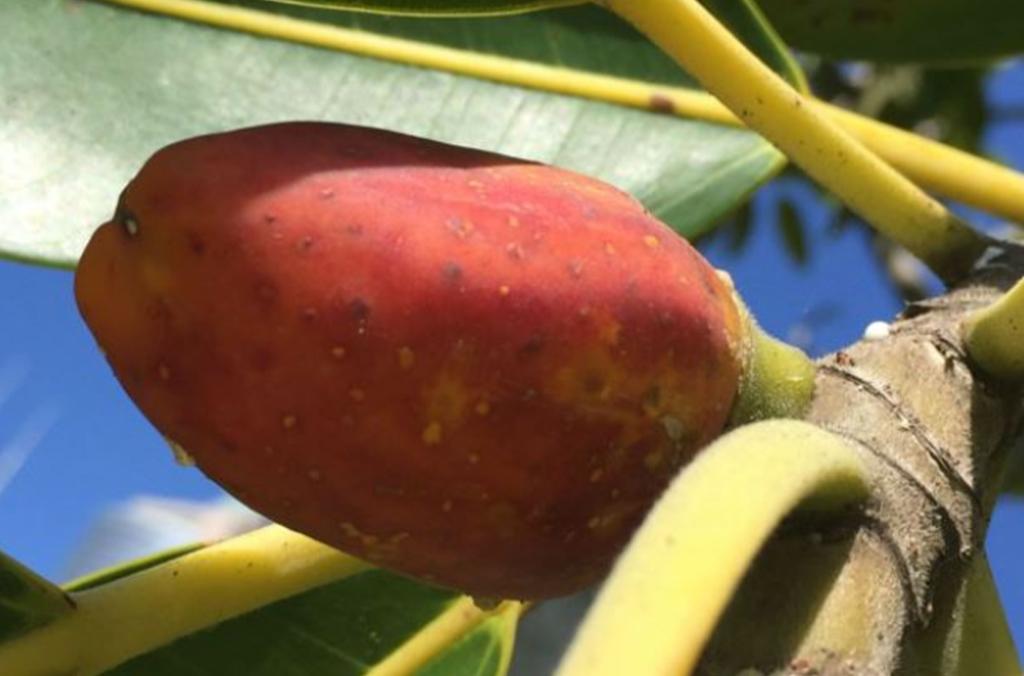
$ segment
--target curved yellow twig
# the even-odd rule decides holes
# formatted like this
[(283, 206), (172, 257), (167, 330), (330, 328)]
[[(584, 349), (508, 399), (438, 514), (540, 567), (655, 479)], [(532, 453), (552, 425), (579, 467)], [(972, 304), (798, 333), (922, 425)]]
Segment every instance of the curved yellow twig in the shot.
[(279, 526), (272, 526), (214, 545), (110, 583), (70, 595), (78, 608), (42, 628), (15, 641), (0, 644), (0, 663), (4, 676), (38, 676), (42, 674), (96, 674), (175, 639), (262, 606), (367, 569), (365, 563)]
[(969, 355), (990, 375), (1004, 381), (1017, 382), (1024, 380), (1024, 279), (1021, 279), (997, 301), (967, 318), (964, 323), (964, 342)]
[(918, 135), (817, 100), (814, 105), (886, 161), (919, 185), (931, 191), (1017, 223), (1024, 226), (1024, 174), (996, 163)]
[[(604, 101), (630, 107), (646, 109), (735, 126), (744, 124), (713, 96), (698, 91), (461, 50), (291, 18), (245, 8), (192, 0), (105, 0), (113, 3), (225, 28), (459, 74), (524, 87)], [(916, 183), (939, 194), (1017, 222), (1024, 223), (1024, 175), (998, 164), (811, 98), (811, 105), (832, 119)]]
[(915, 254), (948, 283), (963, 278), (986, 247), (986, 240), (812, 106), (800, 93), (762, 63), (696, 0), (601, 0), (610, 10), (629, 21), (670, 55), (748, 125), (781, 149), (792, 160), (880, 232)]
[(865, 473), (856, 455), (840, 438), (805, 422), (778, 420), (751, 424), (720, 438), (683, 471), (652, 511), (616, 565), (578, 633), (558, 672), (559, 676), (679, 675), (689, 673), (751, 561), (780, 520), (799, 504), (811, 500), (818, 509), (834, 508), (862, 498), (867, 492)]
[(504, 637), (500, 659), (506, 669), (511, 657), (517, 623), (525, 608), (522, 603), (514, 601), (503, 601), (492, 611), (482, 610), (469, 596), (464, 596), (403, 645), (367, 672), (365, 676), (403, 676), (416, 673), (449, 646), (484, 622), (493, 619), (500, 623)]
[(978, 554), (971, 561), (953, 612), (953, 619), (938, 642), (937, 668), (936, 673), (940, 676), (971, 676), (982, 673), (998, 676), (1019, 676), (1024, 673), (992, 575), (987, 559), (983, 554)]

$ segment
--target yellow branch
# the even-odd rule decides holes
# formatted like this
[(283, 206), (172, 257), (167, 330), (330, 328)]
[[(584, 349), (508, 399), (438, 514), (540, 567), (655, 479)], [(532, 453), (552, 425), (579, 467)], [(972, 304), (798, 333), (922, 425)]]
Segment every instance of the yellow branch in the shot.
[(815, 101), (813, 105), (821, 112), (831, 118), (894, 167), (926, 189), (1017, 223), (1024, 225), (1024, 174), (982, 158), (909, 132), (820, 101)]
[(624, 674), (688, 674), (694, 667), (718, 620), (760, 548), (783, 517), (800, 504), (820, 510), (840, 508), (867, 495), (865, 473), (855, 453), (840, 438), (807, 423), (789, 420), (762, 422), (743, 427), (719, 439), (682, 472), (652, 510), (617, 563), (576, 636), (557, 673), (561, 676), (620, 676)]
[(603, 0), (604, 6), (629, 21), (676, 60), (707, 89), (748, 125), (777, 146), (794, 162), (880, 232), (907, 248), (948, 283), (964, 277), (986, 246), (985, 239), (847, 133), (839, 125), (822, 115), (798, 92), (754, 56), (696, 0)]
[(48, 625), (17, 640), (0, 645), (0, 665), (4, 676), (39, 676), (45, 674), (73, 674), (80, 676), (101, 673), (127, 660), (186, 635), (263, 606), (366, 569), (367, 564), (279, 526), (272, 526), (217, 544), (107, 584), (71, 594), (78, 608)]
[(938, 676), (973, 676), (980, 674), (1018, 676), (1024, 673), (990, 567), (984, 553), (977, 553), (969, 564), (952, 609), (948, 624), (940, 620), (925, 630), (916, 649), (927, 659), (925, 670)]
[(998, 300), (991, 305), (969, 316), (964, 323), (964, 341), (969, 355), (992, 377), (1011, 382), (1024, 381), (1024, 279), (1021, 279)]
[[(477, 53), (295, 19), (249, 9), (192, 0), (106, 0), (109, 2), (239, 31), (509, 84), (736, 126), (743, 126), (741, 121), (711, 95), (697, 91)], [(834, 120), (915, 182), (937, 193), (1011, 220), (1024, 223), (1024, 175), (986, 160), (822, 102), (811, 100), (816, 110)]]
[(417, 673), (423, 667), (442, 654), (444, 650), (472, 631), (484, 622), (496, 617), (501, 626), (502, 641), (500, 661), (506, 668), (510, 660), (518, 621), (525, 609), (524, 604), (514, 601), (503, 601), (494, 610), (486, 611), (478, 607), (470, 597), (462, 597), (459, 601), (398, 649), (368, 671), (365, 676), (403, 676)]

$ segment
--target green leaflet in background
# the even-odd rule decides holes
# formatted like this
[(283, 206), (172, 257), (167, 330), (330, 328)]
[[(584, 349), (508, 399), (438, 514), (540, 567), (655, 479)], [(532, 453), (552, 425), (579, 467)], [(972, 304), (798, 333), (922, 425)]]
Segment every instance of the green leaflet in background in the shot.
[(57, 587), (6, 555), (0, 552), (0, 642), (13, 639), (22, 634), (46, 624), (65, 613), (72, 611), (74, 607), (66, 595)]
[(808, 84), (802, 69), (793, 57), (784, 43), (754, 0), (702, 0), (703, 4), (736, 36), (767, 65), (780, 75), (800, 92), (808, 92)]
[(479, 624), (475, 628), (447, 650), (436, 657), (416, 672), (418, 676), (499, 676), (507, 672), (511, 659), (519, 609), (515, 607), (507, 607), (504, 611), (500, 611)]
[(130, 575), (167, 562), (195, 551), (202, 548), (203, 544), (192, 544), (190, 545), (183, 545), (93, 572), (63, 585), (64, 590), (68, 592), (79, 592), (106, 584)]
[(1019, 0), (804, 0), (760, 0), (761, 7), (786, 41), (794, 47), (831, 58), (940, 64), (974, 63), (996, 59), (1024, 52), (1024, 3)]
[[(7, 0), (0, 4), (0, 35), (6, 47), (0, 75), (0, 256), (71, 268), (93, 229), (110, 215), (121, 189), (151, 153), (174, 140), (237, 127), (290, 119), (330, 120), (382, 127), (563, 166), (599, 177), (631, 192), (686, 237), (701, 235), (783, 165), (783, 157), (762, 139), (746, 131), (566, 96), (561, 96), (203, 26), (93, 2), (68, 3), (61, 0)], [(676, 84), (685, 81), (674, 64), (612, 16), (595, 8), (579, 8), (490, 19), (427, 20), (329, 12), (333, 21), (490, 52)], [(277, 11), (315, 11), (272, 3), (251, 3)]]

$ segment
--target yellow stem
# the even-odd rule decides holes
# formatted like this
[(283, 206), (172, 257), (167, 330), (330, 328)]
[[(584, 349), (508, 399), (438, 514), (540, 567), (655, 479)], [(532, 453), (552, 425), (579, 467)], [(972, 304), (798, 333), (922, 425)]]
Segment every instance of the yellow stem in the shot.
[(753, 55), (696, 0), (602, 0), (609, 9), (629, 21), (676, 60), (747, 125), (762, 134), (819, 183), (837, 195), (846, 204), (880, 232), (907, 248), (948, 283), (964, 277), (986, 246), (985, 239), (821, 113), (800, 94)]
[(443, 651), (486, 621), (496, 617), (502, 626), (503, 645), (500, 660), (507, 665), (510, 659), (518, 620), (525, 610), (524, 604), (514, 601), (504, 601), (492, 610), (485, 611), (478, 607), (470, 597), (463, 597), (456, 603), (381, 662), (371, 668), (365, 676), (402, 676), (418, 673), (420, 669), (436, 658), (443, 655)]
[(992, 573), (985, 555), (981, 553), (974, 557), (966, 574), (961, 592), (957, 600), (952, 623), (942, 638), (938, 662), (941, 666), (941, 676), (973, 676), (980, 673), (995, 675), (1020, 676), (1022, 667)]
[(1024, 381), (1024, 279), (1020, 279), (1006, 294), (989, 306), (968, 317), (964, 323), (964, 340), (968, 353), (990, 376), (1010, 382)]
[(77, 608), (48, 625), (17, 640), (0, 645), (0, 662), (4, 676), (39, 676), (43, 674), (74, 674), (78, 676), (101, 673), (127, 660), (186, 635), (273, 602), (367, 569), (367, 564), (279, 526), (272, 526), (211, 546), (107, 584), (71, 594)]
[[(736, 126), (744, 124), (714, 97), (704, 92), (477, 53), (285, 17), (265, 12), (194, 0), (106, 0), (112, 3), (264, 36), (525, 87)], [(810, 104), (822, 114), (833, 119), (896, 168), (926, 189), (1011, 220), (1024, 223), (1024, 176), (1005, 167), (936, 142), (813, 99)]]
[(866, 496), (866, 474), (855, 452), (840, 438), (805, 422), (777, 420), (751, 424), (719, 438), (679, 475), (648, 516), (617, 563), (578, 632), (557, 673), (561, 676), (620, 676), (624, 674), (687, 674), (692, 670), (721, 615), (758, 551), (782, 518), (800, 504), (820, 510), (838, 509)]
[(522, 603), (512, 601), (504, 601), (493, 610), (485, 611), (478, 607), (470, 597), (464, 596), (452, 606), (399, 648), (367, 672), (367, 676), (402, 676), (415, 673), (422, 667), (435, 658), (446, 648), (467, 634), (484, 621), (496, 615), (506, 617), (513, 627), (510, 641), (514, 636), (514, 627), (523, 611)]
[(831, 118), (890, 164), (924, 188), (976, 208), (1024, 225), (1024, 174), (985, 159), (909, 132), (820, 101), (815, 101), (813, 105), (821, 112)]

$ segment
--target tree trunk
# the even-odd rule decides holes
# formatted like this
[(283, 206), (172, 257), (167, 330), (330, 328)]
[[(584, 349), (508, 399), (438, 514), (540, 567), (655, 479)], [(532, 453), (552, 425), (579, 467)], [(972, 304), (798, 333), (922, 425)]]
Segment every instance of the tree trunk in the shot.
[(940, 674), (949, 634), (963, 612), (966, 581), (981, 557), (985, 533), (1009, 454), (1022, 445), (1022, 402), (1020, 386), (1003, 384), (979, 371), (968, 359), (959, 329), (964, 318), (995, 300), (1024, 273), (1024, 249), (1001, 243), (967, 281), (944, 295), (909, 305), (884, 338), (866, 339), (819, 360), (815, 398), (805, 418), (850, 440), (862, 455), (872, 477), (873, 499), (859, 511), (841, 515), (800, 512), (780, 527), (745, 580), (704, 655), (698, 674), (768, 673), (845, 674)]

